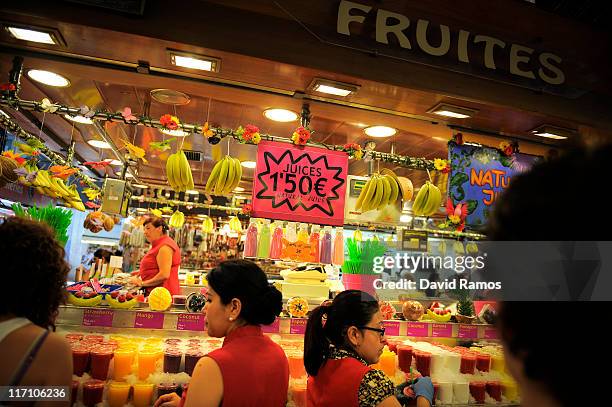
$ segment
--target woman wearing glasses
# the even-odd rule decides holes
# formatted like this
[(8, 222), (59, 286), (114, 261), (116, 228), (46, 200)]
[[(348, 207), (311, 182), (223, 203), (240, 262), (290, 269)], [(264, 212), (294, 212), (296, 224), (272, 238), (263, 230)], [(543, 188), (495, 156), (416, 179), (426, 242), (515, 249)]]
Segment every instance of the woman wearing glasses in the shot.
[[(308, 320), (306, 329), (304, 351), (304, 362), (306, 370), (309, 375), (307, 391), (308, 407), (344, 406), (357, 407), (397, 407), (401, 406), (395, 395), (395, 388), (392, 382), (382, 371), (368, 367), (378, 362), (386, 342), (384, 335), (383, 319), (379, 309), (378, 301), (369, 294), (358, 290), (347, 290), (336, 296), (332, 303), (318, 307), (313, 311)], [(417, 407), (430, 407), (433, 396), (433, 387), (429, 378), (423, 378), (413, 387), (417, 400)]]

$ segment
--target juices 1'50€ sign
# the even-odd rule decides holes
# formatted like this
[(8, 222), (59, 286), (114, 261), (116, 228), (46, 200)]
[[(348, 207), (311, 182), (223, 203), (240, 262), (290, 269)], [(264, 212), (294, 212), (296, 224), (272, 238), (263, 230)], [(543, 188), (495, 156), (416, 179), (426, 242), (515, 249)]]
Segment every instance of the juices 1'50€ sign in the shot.
[(292, 221), (341, 226), (344, 220), (344, 206), (348, 161), (346, 152), (333, 151), (312, 147), (300, 147), (266, 141), (262, 141), (258, 146), (257, 168), (254, 176), (253, 209), (252, 216)]

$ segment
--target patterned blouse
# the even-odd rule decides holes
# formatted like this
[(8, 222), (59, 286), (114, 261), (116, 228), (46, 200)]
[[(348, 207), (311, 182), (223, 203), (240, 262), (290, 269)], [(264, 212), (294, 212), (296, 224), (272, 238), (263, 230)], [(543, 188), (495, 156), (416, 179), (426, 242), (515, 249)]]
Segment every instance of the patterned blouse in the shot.
[[(395, 395), (395, 387), (392, 381), (380, 370), (372, 369), (365, 374), (360, 385), (358, 398), (360, 407), (374, 407), (390, 396)], [(350, 357), (355, 358), (364, 365), (368, 366), (367, 362), (362, 358), (353, 352), (342, 349), (332, 349), (329, 359), (335, 360)]]

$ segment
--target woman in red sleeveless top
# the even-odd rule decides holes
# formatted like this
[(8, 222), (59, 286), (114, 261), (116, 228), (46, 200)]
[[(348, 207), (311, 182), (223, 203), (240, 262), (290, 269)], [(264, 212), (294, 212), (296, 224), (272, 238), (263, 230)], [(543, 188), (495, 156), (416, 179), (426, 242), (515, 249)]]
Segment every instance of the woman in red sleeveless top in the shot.
[[(225, 337), (223, 346), (200, 359), (194, 370), (188, 391), (180, 402), (185, 406), (228, 407), (284, 407), (287, 402), (289, 371), (288, 361), (282, 348), (262, 333), (261, 324), (271, 324), (282, 310), (282, 294), (268, 283), (266, 275), (255, 263), (245, 260), (232, 260), (223, 262), (216, 268), (209, 272), (207, 276), (209, 288), (205, 310), (208, 335), (212, 337)], [(154, 406), (175, 406), (180, 403), (176, 394), (161, 396)]]
[(156, 217), (149, 217), (144, 223), (144, 234), (146, 239), (152, 244), (152, 248), (148, 252), (141, 261), (140, 268), (137, 276), (130, 279), (130, 282), (134, 285), (146, 288), (147, 295), (155, 287), (164, 287), (170, 291), (171, 295), (179, 295), (180, 291), (178, 275), (178, 271), (181, 260), (181, 253), (180, 249), (174, 240), (167, 235), (168, 227), (163, 219)]
[[(304, 348), (304, 360), (305, 368), (309, 376), (307, 388), (307, 407), (400, 407), (401, 405), (396, 397), (394, 384), (382, 371), (370, 368), (369, 365), (377, 363), (385, 345), (383, 321), (377, 300), (369, 294), (358, 290), (347, 290), (337, 295), (332, 303), (317, 307), (310, 316), (307, 323)], [(416, 396), (418, 407), (430, 407), (433, 396), (433, 386), (429, 378), (425, 378), (418, 386), (411, 387)]]

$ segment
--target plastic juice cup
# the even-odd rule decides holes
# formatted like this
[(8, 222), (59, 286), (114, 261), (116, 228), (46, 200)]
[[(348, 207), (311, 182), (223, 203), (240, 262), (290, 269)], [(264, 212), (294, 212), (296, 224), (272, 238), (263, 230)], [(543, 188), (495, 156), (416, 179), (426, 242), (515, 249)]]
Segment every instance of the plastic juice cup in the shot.
[(135, 351), (136, 350), (132, 349), (121, 348), (114, 351), (114, 372), (113, 376), (114, 380), (119, 381), (124, 380), (125, 376), (129, 375), (132, 371), (132, 367), (135, 355)]
[(182, 352), (177, 349), (173, 348), (169, 348), (164, 352), (164, 356), (163, 371), (166, 373), (180, 373), (180, 368), (182, 356)]
[(147, 407), (152, 405), (152, 400), (154, 385), (149, 383), (144, 383), (140, 382), (133, 385), (133, 398), (132, 402), (135, 407)]
[(105, 382), (100, 380), (93, 380), (83, 383), (83, 404), (88, 407), (96, 406), (95, 404), (101, 403), (103, 399), (103, 394), (104, 390)]
[(306, 373), (302, 354), (295, 352), (290, 352), (287, 356), (291, 378), (298, 379), (306, 375)]
[(82, 340), (89, 342), (103, 342), (104, 340), (104, 336), (102, 335), (87, 335), (83, 337)]
[(91, 352), (91, 376), (96, 379), (102, 380), (106, 380), (108, 376), (109, 366), (110, 362), (113, 357), (113, 352), (112, 348), (103, 346), (95, 347)]
[(505, 361), (502, 355), (497, 355), (495, 354), (491, 356), (491, 369), (503, 373), (505, 370)]
[(381, 369), (387, 376), (391, 378), (395, 376), (396, 370), (396, 357), (394, 353), (389, 351), (384, 351), (381, 356), (379, 362)]
[(71, 397), (70, 406), (73, 406), (77, 399), (79, 384), (80, 384), (79, 381), (75, 380), (72, 380), (71, 386), (71, 390), (70, 397)]
[(487, 381), (486, 384), (486, 388), (487, 392), (491, 397), (497, 401), (501, 401), (501, 385), (499, 381)]
[(475, 355), (467, 354), (468, 353), (461, 355), (461, 363), (460, 372), (463, 374), (474, 374), (474, 370), (476, 365), (476, 361), (477, 359)]
[(190, 349), (185, 354), (185, 371), (188, 375), (192, 376), (195, 367), (200, 358), (204, 356), (204, 352), (203, 352), (198, 349)]
[(403, 372), (409, 372), (411, 365), (412, 361), (413, 349), (411, 346), (403, 346), (401, 345), (397, 347), (397, 351), (399, 367)]
[(130, 389), (131, 385), (124, 382), (120, 382), (113, 381), (109, 385), (107, 397), (109, 406), (112, 407), (122, 407), (127, 403)]
[(474, 381), (469, 383), (470, 395), (471, 393), (472, 397), (476, 400), (476, 403), (483, 404), (485, 401), (485, 399), (486, 383), (482, 381)]
[(144, 349), (138, 352), (138, 376), (140, 380), (145, 380), (148, 376), (156, 371), (156, 365), (158, 354), (158, 352), (153, 350), (146, 350)]
[(83, 346), (76, 345), (72, 347), (73, 367), (73, 373), (77, 376), (82, 376), (87, 370), (88, 365), (90, 356), (90, 352), (89, 349)]
[(486, 372), (490, 370), (491, 359), (490, 355), (484, 354), (478, 354), (476, 358), (476, 368), (481, 371)]
[(74, 340), (79, 341), (83, 339), (83, 335), (81, 334), (71, 333), (69, 333), (65, 335), (65, 338), (70, 341), (70, 340)]
[(296, 407), (306, 407), (307, 404), (306, 399), (307, 395), (306, 390), (306, 384), (296, 384), (291, 385), (291, 396)]
[(416, 365), (417, 370), (424, 376), (430, 376), (431, 353), (425, 352), (419, 352), (415, 353)]
[(161, 397), (163, 395), (172, 393), (177, 392), (178, 386), (178, 384), (174, 383), (160, 383), (157, 387), (157, 398)]
[(502, 393), (507, 399), (512, 400), (517, 400), (518, 396), (518, 390), (517, 385), (514, 381), (510, 380), (502, 380), (501, 383)]

